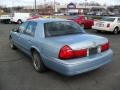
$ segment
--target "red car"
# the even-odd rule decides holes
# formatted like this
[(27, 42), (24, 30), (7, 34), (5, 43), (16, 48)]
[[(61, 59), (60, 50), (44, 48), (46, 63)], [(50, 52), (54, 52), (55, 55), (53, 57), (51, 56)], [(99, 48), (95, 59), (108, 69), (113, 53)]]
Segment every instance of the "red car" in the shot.
[(37, 19), (41, 17), (37, 15), (33, 16), (32, 16), (27, 19), (28, 20)]
[(93, 23), (94, 25), (94, 20), (86, 16), (75, 16), (70, 19), (68, 20), (73, 20), (74, 21), (80, 25), (84, 28), (92, 28)]

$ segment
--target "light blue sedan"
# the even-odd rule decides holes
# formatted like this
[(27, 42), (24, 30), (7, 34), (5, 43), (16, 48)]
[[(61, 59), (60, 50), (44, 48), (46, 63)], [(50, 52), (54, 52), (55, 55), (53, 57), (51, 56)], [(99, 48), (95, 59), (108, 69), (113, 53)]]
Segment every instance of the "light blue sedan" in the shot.
[(38, 19), (34, 20), (30, 20), (23, 23), (23, 24), (16, 28), (11, 31), (9, 36), (10, 42), (10, 47), (13, 49), (19, 48), (20, 49), (31, 57), (33, 62), (33, 65), (36, 71), (42, 72), (46, 71), (46, 67), (51, 69), (64, 75), (71, 76), (96, 69), (110, 62), (113, 54), (111, 49), (110, 48), (109, 42), (106, 38), (94, 35), (88, 34), (77, 24), (71, 21), (62, 19)]

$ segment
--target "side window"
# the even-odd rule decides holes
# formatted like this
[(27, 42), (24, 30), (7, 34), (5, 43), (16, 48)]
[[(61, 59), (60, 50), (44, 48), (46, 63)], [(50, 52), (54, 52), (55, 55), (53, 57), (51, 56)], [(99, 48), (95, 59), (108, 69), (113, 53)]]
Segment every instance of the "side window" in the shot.
[(29, 22), (24, 22), (23, 24), (19, 26), (19, 32), (22, 33), (24, 32)]
[(35, 31), (37, 24), (36, 22), (30, 22), (27, 27), (27, 28), (24, 33), (31, 36), (34, 36), (35, 32)]

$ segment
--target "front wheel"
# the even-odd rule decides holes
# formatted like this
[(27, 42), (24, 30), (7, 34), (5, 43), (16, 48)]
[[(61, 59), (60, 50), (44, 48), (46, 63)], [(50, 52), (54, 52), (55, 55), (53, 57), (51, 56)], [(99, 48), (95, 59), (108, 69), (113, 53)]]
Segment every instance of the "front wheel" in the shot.
[(32, 61), (33, 59), (33, 65), (36, 71), (40, 72), (41, 73), (46, 71), (46, 68), (38, 52), (34, 51), (36, 52), (33, 52)]

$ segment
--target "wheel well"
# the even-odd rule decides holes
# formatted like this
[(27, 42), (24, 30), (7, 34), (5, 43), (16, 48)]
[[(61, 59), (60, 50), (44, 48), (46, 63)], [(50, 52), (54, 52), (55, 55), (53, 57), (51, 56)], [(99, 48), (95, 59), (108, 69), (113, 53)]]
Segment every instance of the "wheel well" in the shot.
[(31, 48), (31, 53), (32, 55), (34, 51), (35, 53), (35, 51), (38, 52), (35, 48)]
[(115, 28), (119, 29), (119, 27), (117, 25)]
[(18, 19), (17, 22), (19, 21), (24, 22), (20, 19)]
[(18, 21), (23, 21), (20, 19), (18, 19)]

